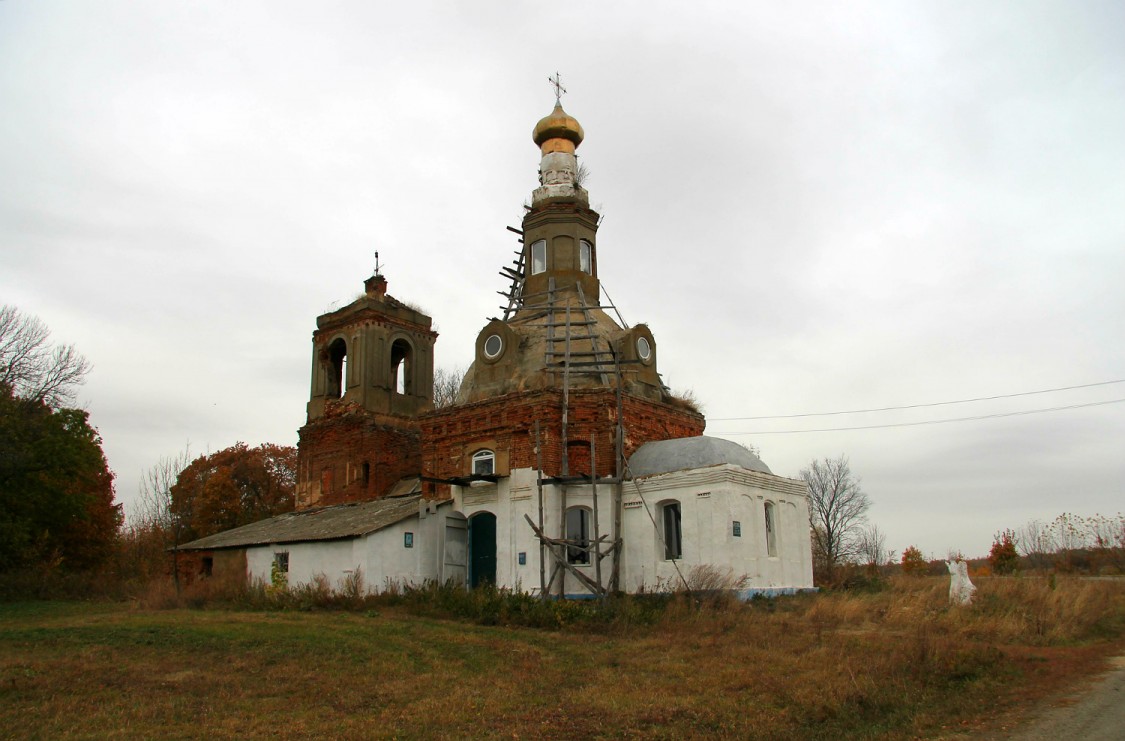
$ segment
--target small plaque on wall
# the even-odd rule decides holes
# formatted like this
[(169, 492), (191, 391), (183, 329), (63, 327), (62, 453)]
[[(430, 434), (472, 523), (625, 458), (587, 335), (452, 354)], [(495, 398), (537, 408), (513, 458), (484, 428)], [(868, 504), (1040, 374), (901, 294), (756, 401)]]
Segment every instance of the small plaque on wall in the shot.
[(414, 543), (414, 534), (411, 532), (405, 532), (404, 535), (404, 548), (412, 548)]

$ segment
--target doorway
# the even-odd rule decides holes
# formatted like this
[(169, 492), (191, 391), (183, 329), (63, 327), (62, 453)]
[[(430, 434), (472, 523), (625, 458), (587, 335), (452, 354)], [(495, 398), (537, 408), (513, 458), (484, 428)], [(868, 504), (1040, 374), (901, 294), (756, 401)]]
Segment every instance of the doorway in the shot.
[(496, 516), (488, 512), (481, 512), (470, 517), (468, 530), (470, 558), (469, 571), (469, 587), (474, 588), (485, 582), (496, 583)]

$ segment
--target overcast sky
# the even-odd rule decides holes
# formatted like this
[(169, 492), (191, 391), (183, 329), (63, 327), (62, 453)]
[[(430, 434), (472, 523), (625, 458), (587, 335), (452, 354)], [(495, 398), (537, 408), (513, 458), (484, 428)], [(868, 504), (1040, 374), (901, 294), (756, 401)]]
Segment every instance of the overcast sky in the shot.
[[(117, 498), (131, 508), (143, 470), (186, 447), (199, 454), (242, 442), (295, 444), (309, 395), (310, 339), (317, 315), (354, 299), (380, 251), (392, 296), (421, 305), (436, 320), (438, 366), (467, 366), (478, 330), (498, 311), (499, 269), (518, 246), (510, 232), (536, 183), (538, 155), (530, 130), (555, 102), (546, 78), (557, 70), (569, 92), (562, 102), (587, 131), (578, 155), (590, 171), (591, 203), (605, 215), (598, 239), (601, 282), (628, 322), (648, 322), (656, 337), (664, 381), (701, 399), (711, 434), (756, 445), (773, 472), (794, 478), (810, 460), (846, 454), (873, 502), (870, 514), (897, 552), (914, 543), (930, 556), (986, 554), (994, 532), (1065, 512), (1113, 514), (1125, 508), (1125, 403), (961, 422), (826, 432), (789, 431), (926, 422), (1125, 400), (1125, 4), (1120, 2), (564, 3), (187, 2), (0, 0), (0, 300), (42, 318), (59, 342), (74, 342), (95, 367), (81, 393), (117, 478)], [(997, 400), (873, 413), (782, 419), (739, 419), (925, 404), (1109, 382), (1119, 383)]]

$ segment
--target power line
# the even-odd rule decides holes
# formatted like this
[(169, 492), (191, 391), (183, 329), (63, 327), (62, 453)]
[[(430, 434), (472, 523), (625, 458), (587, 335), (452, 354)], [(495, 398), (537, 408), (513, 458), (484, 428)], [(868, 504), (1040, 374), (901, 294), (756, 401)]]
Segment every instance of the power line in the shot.
[(919, 426), (959, 422), (975, 421), (1007, 417), (1021, 416), (1100, 406), (1125, 402), (1125, 398), (1120, 399), (1048, 408), (984, 415), (979, 416), (914, 422), (818, 429), (735, 432), (717, 432), (716, 434), (727, 436), (743, 435), (791, 434), (863, 430)]
[(728, 421), (750, 421), (776, 419), (787, 419), (865, 413), (933, 407), (1036, 395), (1071, 390), (1125, 383), (1125, 379), (1031, 391), (967, 399), (876, 408), (815, 413), (807, 413), (783, 415), (758, 416), (723, 418), (710, 418), (711, 422)]

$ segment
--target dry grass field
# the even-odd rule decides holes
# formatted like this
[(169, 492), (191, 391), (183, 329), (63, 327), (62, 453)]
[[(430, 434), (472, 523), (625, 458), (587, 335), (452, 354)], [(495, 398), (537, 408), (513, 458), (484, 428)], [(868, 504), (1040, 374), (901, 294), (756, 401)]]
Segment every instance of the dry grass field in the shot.
[(1125, 581), (1025, 577), (980, 580), (976, 605), (962, 609), (947, 606), (947, 578), (900, 579), (878, 592), (808, 595), (740, 605), (720, 599), (699, 605), (685, 598), (662, 602), (657, 610), (640, 600), (619, 605), (600, 619), (590, 618), (592, 607), (565, 608), (560, 630), (513, 626), (513, 611), (492, 613), (485, 623), (438, 617), (445, 608), (400, 598), (369, 602), (358, 611), (230, 608), (152, 609), (135, 603), (0, 603), (0, 738), (138, 738), (277, 739), (330, 738), (601, 738), (894, 739), (967, 737), (1091, 670), (1121, 648), (1125, 629)]

